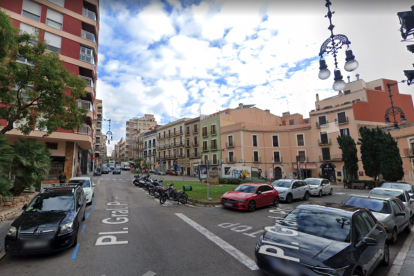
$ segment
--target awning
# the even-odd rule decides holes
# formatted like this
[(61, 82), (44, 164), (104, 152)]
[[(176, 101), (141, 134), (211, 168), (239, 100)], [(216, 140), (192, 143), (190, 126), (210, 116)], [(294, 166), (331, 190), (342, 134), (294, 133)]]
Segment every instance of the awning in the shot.
[[(317, 168), (315, 163), (313, 162), (309, 162), (307, 163), (306, 164), (306, 169), (315, 169)], [(300, 168), (303, 169), (305, 169), (305, 163), (303, 162), (300, 163)], [(297, 169), (297, 163), (293, 163), (293, 168), (296, 169)]]

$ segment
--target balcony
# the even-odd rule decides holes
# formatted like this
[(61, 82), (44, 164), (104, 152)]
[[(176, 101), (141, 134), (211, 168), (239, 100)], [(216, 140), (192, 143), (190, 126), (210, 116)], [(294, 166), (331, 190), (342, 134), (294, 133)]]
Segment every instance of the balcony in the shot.
[(89, 113), (89, 110), (92, 114), (93, 110), (93, 106), (91, 102), (89, 101), (82, 100), (78, 100), (78, 108), (83, 108), (87, 110)]
[(341, 118), (335, 119), (335, 124), (337, 125), (350, 123), (348, 121), (348, 117), (343, 117), (345, 118)]
[(254, 159), (256, 158), (252, 158), (252, 162), (255, 163), (260, 163), (261, 161), (261, 157), (257, 157), (259, 158)]
[(213, 145), (215, 146), (211, 145), (211, 149), (209, 150), (214, 151), (218, 150), (217, 145)]
[(100, 151), (100, 145), (95, 145), (94, 150), (96, 151)]
[(301, 162), (306, 162), (304, 161), (308, 162), (308, 160), (307, 156), (298, 156), (298, 160)]
[(235, 142), (227, 142), (226, 144), (226, 148), (231, 148), (235, 147)]
[(282, 159), (283, 161), (282, 157), (277, 157), (279, 158), (274, 158), (274, 161), (273, 159), (272, 163), (279, 164), (283, 162)]
[(212, 136), (213, 136), (217, 135), (217, 131), (213, 131), (215, 132), (211, 131), (210, 134)]
[(202, 151), (204, 152), (208, 152), (209, 151), (208, 147), (203, 147)]
[(84, 30), (81, 30), (81, 37), (88, 40), (93, 42), (96, 43), (95, 36), (94, 34)]
[(320, 146), (327, 145), (331, 145), (331, 139), (320, 139), (322, 140), (318, 140), (319, 147)]
[(197, 142), (192, 142), (192, 146), (194, 147), (198, 147), (199, 145), (199, 143)]
[(190, 134), (191, 133), (187, 132), (186, 131), (185, 136), (189, 136)]
[(194, 129), (192, 133), (193, 134), (198, 134), (198, 129)]
[(340, 154), (336, 155), (331, 155), (319, 156), (319, 158), (320, 162), (331, 161), (342, 161), (342, 155)]
[(80, 49), (80, 55), (79, 59), (82, 61), (95, 65), (94, 58), (94, 53), (93, 49), (88, 48), (83, 46), (81, 46)]
[(414, 149), (412, 148), (407, 148), (405, 149), (404, 150), (404, 155), (407, 156), (414, 156)]
[(85, 8), (83, 8), (83, 10), (82, 15), (91, 19), (95, 21), (96, 21), (96, 14), (93, 12)]
[(326, 122), (321, 124), (318, 122), (316, 122), (316, 127), (319, 128), (324, 127), (328, 127), (329, 126), (328, 121), (327, 119)]
[(169, 144), (165, 145), (165, 148), (171, 148), (172, 146), (172, 144)]
[(201, 156), (201, 154), (199, 153), (194, 153), (192, 154), (191, 154), (190, 158), (200, 158)]
[[(85, 76), (79, 75), (79, 77), (85, 80), (87, 84), (87, 86), (94, 88), (94, 84), (93, 79)], [(100, 111), (102, 113), (102, 108), (99, 111), (99, 109), (98, 107), (98, 112)]]
[(101, 144), (101, 140), (99, 139), (95, 139), (94, 144)]
[(186, 149), (188, 147), (191, 147), (191, 145), (188, 141), (185, 145)]
[(174, 155), (172, 154), (168, 155), (166, 155), (165, 158), (168, 159), (174, 159)]
[(84, 125), (80, 127), (79, 126), (76, 132), (75, 133), (77, 134), (90, 135), (88, 136), (92, 135), (92, 131), (91, 127), (87, 125)]
[(204, 132), (204, 130), (202, 136), (204, 137), (208, 137), (208, 131)]
[(236, 158), (234, 157), (230, 158), (226, 158), (226, 163), (227, 163), (231, 164), (236, 163)]

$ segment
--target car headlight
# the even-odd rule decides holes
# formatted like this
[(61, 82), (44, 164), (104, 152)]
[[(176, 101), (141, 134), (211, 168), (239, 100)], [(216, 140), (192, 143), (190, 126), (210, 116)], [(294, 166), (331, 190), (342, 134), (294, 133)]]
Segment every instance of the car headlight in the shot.
[(60, 226), (60, 230), (59, 233), (60, 235), (65, 234), (72, 232), (73, 228), (73, 222), (69, 222), (69, 223), (64, 224)]
[(263, 235), (261, 235), (258, 240), (256, 246), (256, 250), (260, 250), (259, 249), (262, 244), (263, 239)]
[(386, 223), (382, 222), (381, 222), (384, 228), (387, 229), (388, 227), (388, 225)]
[(347, 267), (335, 269), (329, 268), (322, 268), (316, 267), (312, 269), (315, 272), (322, 275), (343, 276), (342, 275), (346, 272), (344, 271), (350, 266), (345, 266)]
[(282, 194), (286, 192), (287, 191), (281, 191), (277, 193)]
[(16, 238), (17, 234), (17, 228), (14, 226), (10, 226), (8, 230), (6, 235), (11, 237)]
[(88, 195), (92, 192), (87, 191), (89, 192), (87, 192), (84, 194)]
[(247, 201), (247, 199), (242, 199), (244, 200), (238, 200), (239, 203), (242, 203)]

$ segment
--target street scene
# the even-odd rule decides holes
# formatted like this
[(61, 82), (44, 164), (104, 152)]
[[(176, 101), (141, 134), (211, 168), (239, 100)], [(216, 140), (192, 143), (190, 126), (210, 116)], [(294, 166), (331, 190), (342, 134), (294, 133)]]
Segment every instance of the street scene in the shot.
[(374, 2), (368, 1), (310, 0), (306, 1), (157, 0), (143, 1), (118, 0), (0, 0), (0, 275), (160, 275), (409, 276), (414, 273), (414, 111), (412, 88), (414, 70), (410, 70), (414, 48), (414, 5), (407, 0)]

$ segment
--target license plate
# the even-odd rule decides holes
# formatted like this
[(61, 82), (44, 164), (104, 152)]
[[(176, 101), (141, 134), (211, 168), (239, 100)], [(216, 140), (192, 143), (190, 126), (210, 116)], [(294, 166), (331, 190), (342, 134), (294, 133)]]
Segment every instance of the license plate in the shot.
[(44, 248), (48, 246), (48, 241), (31, 241), (29, 242), (25, 242), (23, 246), (26, 249), (31, 249)]
[(232, 207), (234, 205), (230, 203), (224, 203), (224, 206), (227, 206)]

